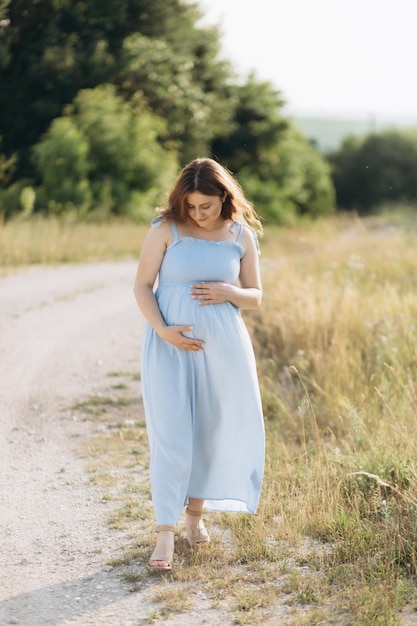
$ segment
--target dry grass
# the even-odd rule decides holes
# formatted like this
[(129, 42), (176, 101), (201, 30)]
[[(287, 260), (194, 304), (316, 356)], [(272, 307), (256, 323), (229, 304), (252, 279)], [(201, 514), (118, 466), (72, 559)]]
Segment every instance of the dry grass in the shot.
[(333, 545), (321, 569), (331, 587), (332, 605), (346, 610), (354, 624), (399, 624), (399, 612), (406, 604), (414, 602), (414, 592), (410, 582), (417, 573), (417, 461), (415, 434), (415, 420), (417, 405), (417, 290), (416, 220), (409, 218), (403, 223), (382, 218), (326, 222), (313, 229), (272, 238), (275, 254), (269, 253), (264, 265), (265, 300), (262, 309), (247, 317), (255, 340), (268, 429), (268, 459), (266, 485), (261, 511), (266, 520), (279, 519), (279, 525), (266, 524), (266, 533), (282, 539), (287, 534), (293, 543), (300, 536), (309, 536)]
[[(417, 407), (417, 228), (413, 216), (382, 217), (364, 220), (342, 218), (285, 230), (268, 229), (264, 238), (262, 260), (265, 295), (261, 310), (244, 314), (255, 342), (267, 429), (267, 456), (264, 487), (257, 516), (210, 515), (207, 520), (213, 539), (208, 550), (191, 552), (178, 530), (175, 570), (161, 581), (153, 579), (155, 612), (149, 615), (149, 623), (156, 623), (170, 615), (201, 605), (210, 620), (210, 612), (223, 611), (231, 624), (336, 625), (417, 624), (414, 580), (417, 573), (417, 456), (415, 430)], [(117, 505), (109, 524), (126, 530), (126, 551), (119, 564), (136, 589), (151, 584), (145, 566), (155, 540), (147, 474), (147, 443), (137, 404), (130, 403), (135, 396), (130, 373), (112, 379), (102, 399), (93, 398), (76, 408), (102, 424), (106, 430), (87, 443), (82, 452), (89, 460), (92, 482)], [(191, 593), (196, 587), (200, 590), (197, 600)]]
[(3, 271), (11, 271), (16, 267), (32, 264), (44, 264), (70, 262), (100, 261), (110, 259), (137, 258), (139, 254), (141, 243), (148, 226), (142, 226), (129, 222), (119, 220), (103, 223), (79, 223), (68, 220), (53, 218), (34, 218), (25, 221), (13, 220), (6, 223), (0, 223), (0, 266)]

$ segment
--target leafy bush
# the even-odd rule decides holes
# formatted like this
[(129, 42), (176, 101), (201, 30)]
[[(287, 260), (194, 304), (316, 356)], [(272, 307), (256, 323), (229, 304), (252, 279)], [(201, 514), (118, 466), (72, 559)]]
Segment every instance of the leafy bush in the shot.
[(158, 200), (160, 189), (166, 186), (177, 170), (178, 165), (174, 156), (159, 145), (157, 136), (158, 130), (163, 130), (163, 122), (149, 111), (145, 105), (139, 101), (134, 104), (127, 102), (117, 95), (114, 86), (102, 85), (93, 89), (80, 91), (72, 105), (66, 108), (65, 115), (54, 120), (48, 132), (34, 150), (34, 159), (42, 179), (40, 193), (50, 210), (61, 212), (77, 206), (81, 215), (98, 209), (105, 214), (127, 214), (137, 219), (145, 218), (144, 209), (152, 210)]
[(260, 215), (269, 223), (288, 224), (294, 221), (296, 217), (309, 214), (313, 217), (327, 215), (333, 212), (335, 204), (334, 191), (330, 176), (330, 169), (328, 163), (318, 153), (303, 135), (289, 124), (282, 133), (277, 143), (266, 150), (258, 160), (250, 167), (245, 168), (242, 172), (242, 180), (250, 198), (253, 200)]
[[(25, 218), (29, 212), (26, 198), (27, 194), (27, 189), (32, 189), (31, 185), (32, 181), (28, 179), (22, 179), (5, 188), (0, 188), (0, 216), (7, 220), (14, 214), (23, 212)], [(33, 207), (31, 207), (30, 214), (32, 211)]]
[(411, 131), (388, 130), (383, 132), (371, 134), (364, 138), (348, 137), (344, 142), (339, 150), (328, 156), (333, 168), (333, 178), (335, 186), (338, 206), (344, 209), (355, 210), (359, 213), (368, 213), (383, 204), (400, 203), (417, 203), (417, 132)]
[(69, 204), (89, 208), (92, 200), (92, 195), (88, 178), (91, 167), (88, 159), (90, 146), (86, 137), (70, 117), (62, 117), (54, 120), (47, 134), (41, 142), (34, 147), (34, 159), (37, 167), (42, 177), (42, 196), (46, 199), (48, 208), (53, 208), (59, 212), (66, 209)]

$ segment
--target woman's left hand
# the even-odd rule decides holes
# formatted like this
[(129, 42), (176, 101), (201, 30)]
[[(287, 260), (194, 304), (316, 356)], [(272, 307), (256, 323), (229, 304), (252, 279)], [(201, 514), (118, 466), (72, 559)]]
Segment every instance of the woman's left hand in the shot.
[(228, 301), (233, 289), (233, 286), (229, 284), (220, 282), (203, 282), (191, 285), (190, 294), (192, 298), (199, 301), (199, 305), (202, 306), (218, 304)]

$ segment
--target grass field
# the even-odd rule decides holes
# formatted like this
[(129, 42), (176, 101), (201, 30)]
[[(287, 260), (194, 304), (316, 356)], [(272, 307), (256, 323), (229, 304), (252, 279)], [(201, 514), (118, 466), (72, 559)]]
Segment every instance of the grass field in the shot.
[[(228, 603), (235, 624), (271, 624), (278, 607), (287, 607), (278, 623), (297, 626), (320, 624), (388, 625), (417, 623), (415, 579), (417, 572), (417, 459), (416, 438), (417, 390), (417, 221), (413, 215), (390, 215), (361, 220), (353, 217), (332, 219), (289, 229), (267, 229), (262, 245), (264, 301), (260, 310), (244, 312), (256, 350), (267, 430), (266, 474), (260, 508), (256, 516), (212, 516), (208, 523), (232, 537), (226, 550), (220, 538), (214, 541), (209, 555), (181, 556), (169, 582), (156, 586), (155, 599), (163, 609), (159, 616), (186, 609), (196, 585), (212, 605)], [(73, 261), (89, 260), (138, 254), (144, 229), (125, 225), (64, 227), (53, 222), (48, 236), (46, 223), (3, 226), (0, 230), (2, 261), (10, 266), (22, 263)], [(143, 424), (129, 425), (127, 434), (96, 443), (86, 454), (95, 459), (91, 471), (96, 480), (109, 475), (121, 458), (146, 467), (146, 441)], [(115, 524), (141, 523), (148, 530), (152, 521), (144, 518), (144, 509), (137, 508), (137, 493), (149, 502), (148, 485), (131, 486)], [(146, 559), (154, 539), (149, 529), (127, 561), (130, 568), (135, 559)], [(120, 403), (126, 423), (132, 424), (132, 407)], [(142, 584), (131, 570), (132, 584)], [(42, 233), (42, 243), (34, 241)]]
[(12, 220), (0, 225), (0, 267), (3, 273), (13, 270), (22, 265), (97, 261), (126, 258), (138, 258), (141, 242), (148, 227), (118, 220), (106, 223), (80, 223), (50, 218), (34, 218), (27, 220)]
[(379, 218), (321, 223), (307, 231), (284, 233), (270, 239), (276, 255), (269, 254), (264, 272), (265, 299), (263, 307), (249, 317), (257, 351), (268, 430), (269, 463), (267, 469), (270, 497), (264, 499), (267, 534), (278, 531), (269, 520), (284, 519), (283, 538), (290, 532), (329, 543), (332, 548), (320, 569), (327, 583), (321, 585), (321, 597), (327, 594), (332, 604), (347, 610), (354, 624), (400, 624), (399, 610), (409, 603), (413, 605), (412, 581), (417, 571), (417, 502), (415, 425), (417, 405), (417, 291), (416, 220), (409, 216), (402, 219)]

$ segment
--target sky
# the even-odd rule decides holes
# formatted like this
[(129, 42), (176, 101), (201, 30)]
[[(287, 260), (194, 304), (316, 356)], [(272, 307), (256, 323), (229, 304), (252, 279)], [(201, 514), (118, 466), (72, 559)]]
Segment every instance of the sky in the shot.
[(270, 81), (281, 93), (286, 103), (286, 109), (290, 114), (367, 118), (417, 117), (417, 0), (198, 0), (205, 17), (201, 24), (219, 24), (222, 34), (222, 57), (230, 60), (236, 71), (244, 78), (253, 69), (258, 79)]

